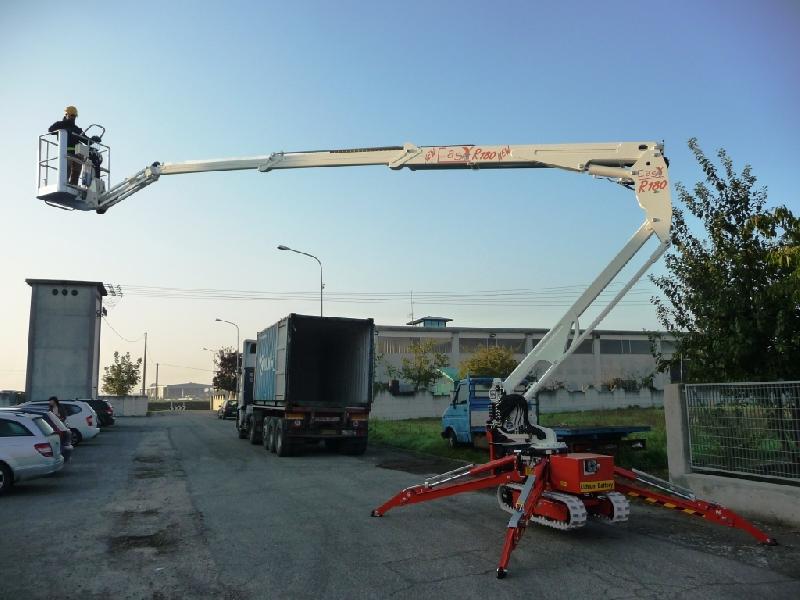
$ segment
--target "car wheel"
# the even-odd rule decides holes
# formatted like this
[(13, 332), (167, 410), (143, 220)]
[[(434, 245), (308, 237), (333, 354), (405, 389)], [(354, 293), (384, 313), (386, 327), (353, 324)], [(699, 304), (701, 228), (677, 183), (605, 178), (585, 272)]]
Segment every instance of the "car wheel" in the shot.
[(9, 490), (13, 484), (13, 474), (11, 470), (8, 466), (3, 463), (0, 463), (0, 494), (2, 494)]
[(73, 428), (73, 429), (69, 430), (71, 431), (71, 437), (72, 445), (75, 446), (81, 443), (82, 441), (82, 435), (78, 430)]
[(287, 438), (287, 433), (285, 427), (285, 422), (281, 419), (276, 419), (273, 427), (275, 443), (275, 453), (280, 457), (289, 456), (291, 448)]
[(448, 432), (448, 444), (451, 449), (456, 449), (459, 445), (456, 432), (451, 429)]

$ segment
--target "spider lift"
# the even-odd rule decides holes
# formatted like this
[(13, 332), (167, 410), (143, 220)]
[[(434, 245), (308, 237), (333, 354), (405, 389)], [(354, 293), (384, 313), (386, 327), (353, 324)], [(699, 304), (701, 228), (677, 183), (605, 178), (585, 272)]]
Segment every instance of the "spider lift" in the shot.
[[(627, 520), (629, 510), (628, 495), (748, 532), (763, 544), (775, 544), (774, 540), (735, 513), (719, 505), (697, 499), (691, 492), (647, 474), (615, 467), (612, 456), (584, 453), (570, 453), (552, 430), (530, 422), (527, 405), (552, 376), (555, 370), (581, 343), (669, 246), (672, 211), (667, 161), (661, 144), (653, 141), (538, 145), (505, 145), (397, 146), (297, 152), (280, 152), (262, 156), (167, 163), (155, 162), (119, 183), (110, 187), (108, 166), (100, 172), (102, 177), (82, 177), (78, 187), (66, 182), (67, 155), (65, 134), (57, 133), (40, 136), (38, 198), (61, 208), (103, 212), (158, 180), (161, 176), (216, 171), (257, 170), (264, 173), (281, 169), (381, 165), (397, 170), (555, 168), (607, 179), (633, 191), (645, 217), (639, 229), (553, 327), (505, 380), (495, 380), (487, 432), (491, 459), (484, 465), (470, 465), (427, 479), (423, 484), (406, 488), (371, 513), (380, 517), (393, 508), (495, 486), (500, 507), (511, 514), (497, 571), (498, 579), (506, 576), (510, 556), (530, 522), (568, 531), (583, 526), (590, 515), (613, 523)], [(583, 331), (578, 320), (653, 235), (659, 245)], [(87, 148), (75, 148), (84, 172), (97, 167), (89, 152), (111, 154), (96, 137)], [(520, 395), (514, 391), (542, 360), (549, 366), (543, 375)], [(58, 136), (56, 143), (48, 135)]]

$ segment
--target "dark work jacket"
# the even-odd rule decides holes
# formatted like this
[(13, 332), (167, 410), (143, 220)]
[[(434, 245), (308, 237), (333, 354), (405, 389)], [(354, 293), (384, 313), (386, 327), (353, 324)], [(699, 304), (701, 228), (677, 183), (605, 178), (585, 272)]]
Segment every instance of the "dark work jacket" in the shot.
[(75, 124), (75, 119), (65, 117), (61, 120), (54, 123), (49, 127), (48, 131), (52, 133), (58, 130), (64, 130), (68, 132), (68, 141), (67, 145), (70, 150), (74, 150), (75, 144), (82, 139), (77, 136), (82, 136), (83, 130)]

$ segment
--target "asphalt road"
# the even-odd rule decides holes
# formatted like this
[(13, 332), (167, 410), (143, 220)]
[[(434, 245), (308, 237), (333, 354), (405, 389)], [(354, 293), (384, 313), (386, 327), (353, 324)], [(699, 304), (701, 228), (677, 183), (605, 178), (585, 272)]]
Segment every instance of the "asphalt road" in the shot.
[(706, 598), (800, 598), (800, 533), (777, 527), (766, 528), (782, 543), (777, 547), (762, 547), (743, 534), (660, 508), (634, 505), (629, 523), (611, 526), (593, 521), (574, 533), (531, 527), (512, 556), (507, 580), (494, 578), (507, 521), (491, 493), (474, 493), (395, 510), (380, 519), (370, 517), (370, 510), (404, 487), (420, 482), (423, 474), (448, 470), (453, 464), (372, 446), (363, 457), (339, 456), (320, 449), (281, 459), (236, 437), (233, 421), (220, 421), (206, 412), (124, 419), (76, 449), (73, 462), (55, 476), (22, 484), (0, 500), (0, 598), (300, 598), (494, 598)]

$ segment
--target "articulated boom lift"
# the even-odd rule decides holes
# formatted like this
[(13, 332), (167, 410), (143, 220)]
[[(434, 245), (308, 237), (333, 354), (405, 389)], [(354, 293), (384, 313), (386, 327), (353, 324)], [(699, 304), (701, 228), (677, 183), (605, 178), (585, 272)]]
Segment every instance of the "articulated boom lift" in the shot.
[[(66, 135), (60, 132), (56, 143), (48, 135), (40, 136), (38, 198), (61, 208), (103, 212), (158, 180), (161, 176), (216, 171), (255, 170), (266, 172), (281, 169), (381, 165), (397, 170), (536, 168), (555, 168), (609, 179), (633, 191), (646, 217), (632, 237), (548, 333), (505, 380), (495, 380), (487, 432), (491, 459), (484, 465), (468, 465), (403, 490), (371, 513), (380, 517), (393, 508), (495, 486), (500, 507), (511, 515), (497, 572), (498, 579), (505, 577), (510, 556), (530, 522), (565, 530), (582, 527), (590, 515), (612, 523), (628, 520), (629, 507), (626, 494), (746, 531), (765, 544), (775, 541), (727, 508), (697, 499), (691, 492), (644, 473), (615, 467), (612, 456), (569, 452), (553, 431), (529, 421), (528, 403), (552, 376), (560, 363), (571, 354), (669, 246), (672, 210), (667, 165), (661, 144), (654, 142), (621, 142), (585, 144), (476, 146), (418, 146), (411, 144), (388, 147), (277, 153), (256, 157), (165, 163), (155, 162), (115, 186), (108, 185), (109, 169), (97, 166), (97, 154), (111, 154), (98, 137), (76, 148), (76, 156), (67, 156)], [(656, 236), (659, 245), (590, 324), (581, 331), (579, 319), (651, 237)], [(541, 360), (549, 365), (544, 374), (520, 395), (513, 392)], [(83, 162), (82, 184), (74, 187), (67, 182), (67, 161)]]

